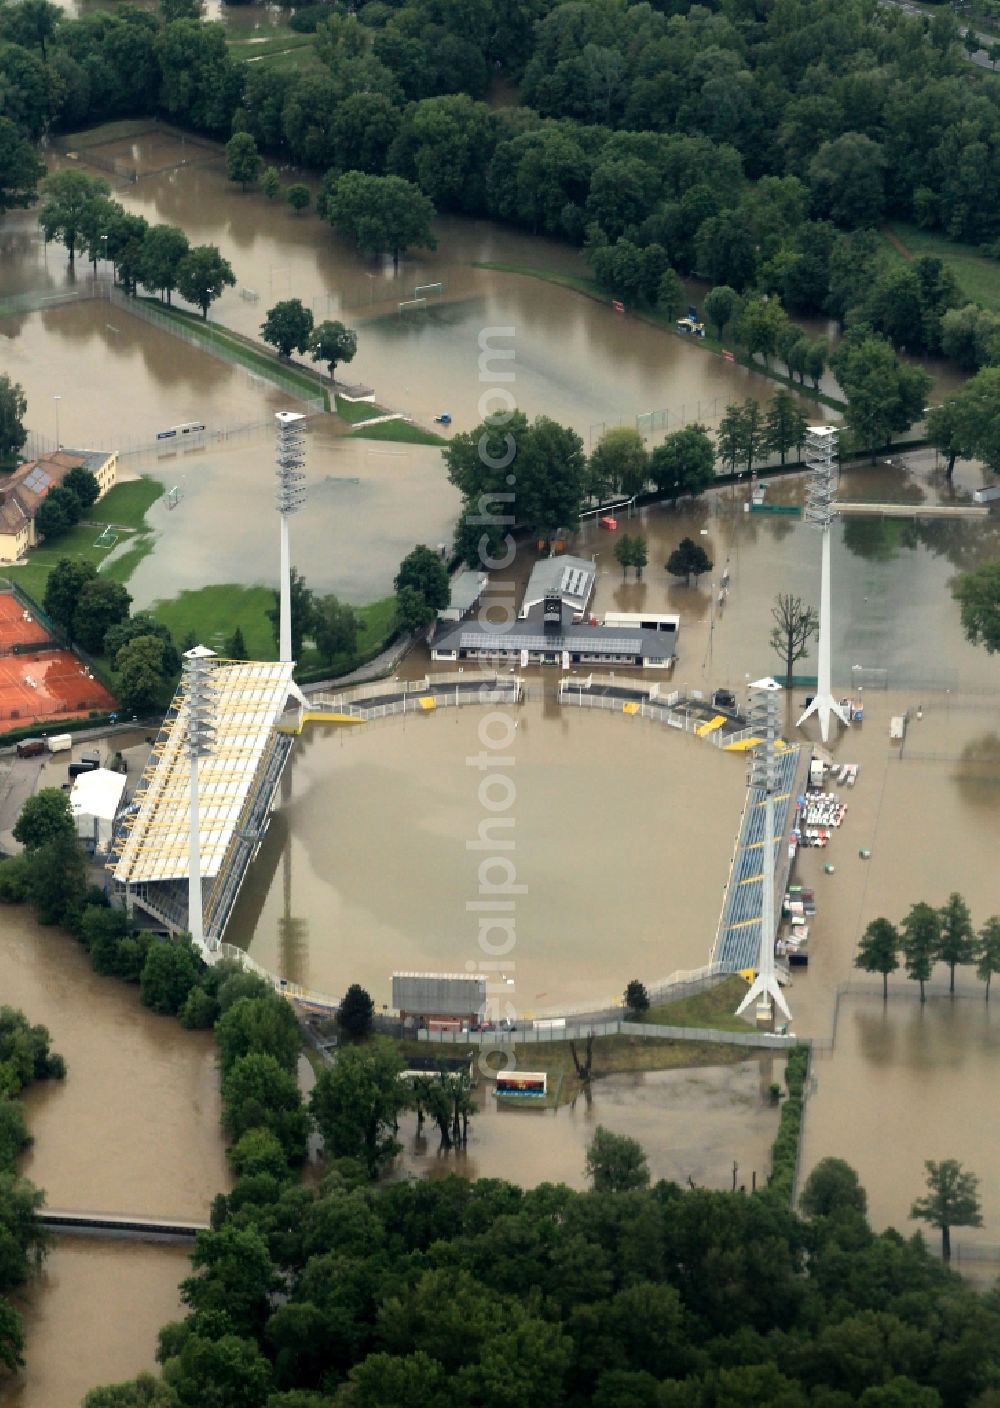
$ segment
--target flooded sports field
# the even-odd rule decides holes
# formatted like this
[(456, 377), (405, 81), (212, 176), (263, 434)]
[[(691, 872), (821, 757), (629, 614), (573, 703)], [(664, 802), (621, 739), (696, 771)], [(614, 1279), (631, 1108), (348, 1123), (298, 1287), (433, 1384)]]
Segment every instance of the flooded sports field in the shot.
[[(495, 876), (479, 878), (490, 813), (483, 805), (480, 728), (485, 717), (510, 730), (513, 798), (504, 812), (516, 876), (516, 943), (498, 966), (510, 1002), (521, 1013), (613, 999), (637, 973), (653, 980), (708, 961), (744, 795), (744, 760), (640, 720), (619, 728), (616, 720), (568, 710), (538, 696), (514, 711), (470, 708), (396, 720), (348, 731), (313, 726), (295, 747), (289, 799), (277, 813), (226, 934), (274, 972), (322, 991), (339, 993), (351, 982), (361, 982), (380, 1004), (388, 1001), (393, 970), (463, 972), (482, 958), (476, 904)], [(691, 807), (699, 793), (712, 804)]]

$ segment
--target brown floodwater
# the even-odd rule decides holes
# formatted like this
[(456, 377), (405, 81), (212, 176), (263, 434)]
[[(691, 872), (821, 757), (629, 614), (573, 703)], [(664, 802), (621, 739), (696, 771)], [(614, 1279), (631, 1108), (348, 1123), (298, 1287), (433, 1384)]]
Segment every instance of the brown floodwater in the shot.
[(85, 1239), (61, 1239), (51, 1250), (42, 1272), (18, 1300), (26, 1333), (26, 1368), (20, 1375), (0, 1386), (2, 1408), (78, 1408), (85, 1393), (95, 1386), (130, 1379), (143, 1370), (157, 1372), (154, 1358), (159, 1327), (183, 1315), (178, 1288), (180, 1281), (191, 1272), (186, 1248)]
[(81, 947), (59, 930), (38, 929), (26, 908), (4, 908), (0, 945), (3, 1000), (49, 1028), (54, 1048), (65, 1057), (69, 1073), (66, 1081), (35, 1085), (26, 1094), (26, 1108), (35, 1143), (23, 1161), (23, 1173), (47, 1191), (48, 1205), (59, 1209), (204, 1218), (216, 1193), (227, 1185), (228, 1173), (219, 1126), (221, 1110), (213, 1041), (209, 1033), (183, 1033), (174, 1019), (157, 1016), (141, 1005), (137, 989), (94, 974)]
[(489, 1086), (480, 1085), (474, 1094), (478, 1110), (469, 1125), (469, 1144), (463, 1149), (442, 1150), (436, 1128), (427, 1122), (418, 1134), (415, 1115), (404, 1115), (398, 1136), (403, 1146), (392, 1175), (434, 1178), (455, 1171), (469, 1177), (499, 1177), (530, 1188), (544, 1182), (561, 1182), (578, 1189), (586, 1187), (585, 1153), (598, 1125), (638, 1140), (647, 1154), (651, 1178), (722, 1189), (732, 1188), (736, 1163), (736, 1186), (751, 1187), (766, 1177), (778, 1115), (767, 1099), (767, 1086), (783, 1077), (784, 1059), (764, 1052), (756, 1059), (731, 1065), (611, 1076), (595, 1081), (591, 1091), (556, 1109), (532, 1110), (496, 1104)]
[[(338, 993), (357, 980), (385, 1004), (394, 970), (463, 972), (483, 961), (513, 1009), (522, 1015), (572, 1003), (611, 1000), (637, 972), (652, 981), (708, 961), (742, 803), (745, 771), (742, 759), (636, 718), (625, 724), (535, 698), (514, 711), (468, 707), (351, 730), (310, 726), (292, 756), (290, 799), (277, 814), (226, 933), (274, 972), (322, 991)], [(479, 945), (479, 923), (480, 867), (495, 851), (468, 848), (488, 814), (479, 795), (484, 772), (465, 761), (482, 753), (481, 727), (510, 736), (512, 798), (504, 810), (516, 879), (514, 946), (500, 958), (487, 958)], [(485, 943), (504, 951), (508, 943), (491, 932)], [(498, 783), (488, 802), (510, 796)], [(671, 919), (682, 895), (684, 922)], [(489, 871), (482, 891), (504, 877)], [(637, 792), (637, 777), (648, 776), (651, 785)]]
[[(340, 317), (358, 329), (359, 351), (341, 377), (373, 386), (381, 403), (428, 423), (443, 410), (451, 413), (454, 429), (468, 429), (498, 405), (478, 406), (485, 389), (506, 387), (529, 417), (543, 413), (574, 427), (588, 445), (612, 424), (640, 422), (655, 438), (689, 420), (719, 421), (727, 402), (753, 395), (768, 402), (778, 384), (634, 317), (616, 314), (609, 304), (529, 276), (474, 266), (492, 262), (574, 275), (588, 273), (581, 252), (559, 242), (505, 228), (490, 221), (443, 216), (436, 221), (437, 250), (412, 252), (394, 273), (391, 262), (364, 259), (314, 214), (297, 215), (282, 201), (269, 202), (259, 191), (241, 191), (226, 179), (223, 161), (199, 146), (167, 150), (156, 138), (121, 139), (88, 151), (103, 161), (126, 160), (142, 171), (184, 159), (190, 164), (117, 186), (115, 198), (152, 221), (181, 225), (193, 243), (214, 242), (231, 263), (238, 282), (212, 306), (212, 319), (255, 336), (270, 305), (294, 296), (312, 308), (315, 318)], [(29, 217), (7, 217), (11, 229), (25, 231), (20, 242), (10, 244), (16, 267), (0, 275), (0, 292), (27, 287), (59, 288), (66, 255), (59, 245), (40, 255)], [(492, 346), (514, 347), (514, 362), (495, 359), (480, 373), (480, 335), (493, 329)], [(419, 286), (443, 284), (424, 310), (408, 313), (398, 308)], [(496, 376), (514, 370), (514, 381)]]
[[(20, 1163), (24, 1174), (45, 1190), (50, 1208), (206, 1219), (213, 1196), (230, 1185), (219, 1124), (221, 1109), (212, 1035), (184, 1032), (173, 1019), (156, 1016), (140, 1004), (137, 989), (93, 973), (82, 949), (67, 934), (37, 926), (26, 909), (4, 906), (0, 931), (0, 1002), (23, 1009), (31, 1021), (46, 1025), (69, 1070), (65, 1081), (32, 1086), (24, 1101), (34, 1143)], [(58, 1239), (41, 1277), (31, 1283), (23, 1296), (27, 1370), (0, 1392), (3, 1408), (75, 1408), (87, 1388), (152, 1368), (158, 1327), (180, 1313), (178, 1283), (189, 1271), (186, 1249), (84, 1239)]]
[[(845, 823), (828, 851), (804, 853), (797, 874), (818, 891), (810, 965), (789, 990), (796, 1031), (829, 1043), (839, 988), (861, 983), (841, 1000), (834, 1047), (818, 1051), (801, 1168), (837, 1152), (859, 1167), (875, 1224), (905, 1227), (925, 1158), (958, 1157), (982, 1176), (986, 1244), (998, 1240), (997, 1133), (982, 1113), (1000, 1074), (993, 1017), (980, 999), (873, 1002), (852, 966), (858, 936), (870, 919), (962, 891), (978, 924), (996, 908), (991, 842), (1000, 819), (1000, 736), (992, 706), (999, 664), (964, 641), (948, 585), (953, 574), (1000, 551), (996, 521), (903, 522), (869, 517), (834, 529), (834, 677), (843, 693), (865, 679), (866, 723), (832, 745), (837, 757), (863, 765)], [(771, 395), (776, 385), (562, 287), (472, 265), (483, 259), (578, 274), (581, 256), (562, 246), (477, 221), (441, 220), (439, 250), (392, 270), (360, 259), (320, 223), (226, 184), (219, 161), (202, 153), (193, 166), (149, 177), (118, 192), (130, 207), (223, 247), (240, 280), (215, 309), (220, 321), (253, 332), (271, 303), (292, 295), (359, 328), (359, 355), (347, 374), (423, 421), (447, 409), (460, 429), (480, 419), (478, 368), (480, 330), (512, 326), (517, 404), (573, 425), (589, 446), (609, 424), (639, 422), (655, 436), (687, 419), (717, 420), (727, 400)], [(633, 974), (652, 980), (705, 961), (715, 930), (744, 787), (742, 761), (639, 720), (567, 710), (536, 697), (514, 714), (516, 867), (528, 890), (517, 901), (517, 947), (495, 972), (520, 1012), (609, 997)], [(465, 904), (476, 897), (477, 772), (467, 767), (483, 711), (471, 709), (347, 733), (307, 733), (295, 751), (290, 790), (249, 877), (228, 934), (287, 977), (335, 991), (358, 979), (385, 1003), (391, 971), (408, 967), (463, 971), (481, 958)], [(35, 1146), (24, 1166), (55, 1205), (198, 1215), (226, 1182), (211, 1043), (143, 1010), (134, 991), (92, 975), (76, 945), (4, 911), (1, 996), (48, 1025), (71, 1067), (68, 1082), (28, 1094)], [(678, 610), (682, 619), (677, 685), (737, 689), (778, 665), (766, 641), (776, 591), (818, 597), (818, 540), (795, 519), (746, 515), (740, 490), (679, 510), (650, 511), (622, 526), (648, 536), (650, 563), (642, 583), (622, 583), (610, 537), (591, 524), (575, 546), (598, 560), (597, 610)], [(5, 365), (29, 390), (31, 429), (54, 437), (56, 402), (63, 443), (133, 438), (188, 418), (221, 426), (266, 421), (283, 400), (276, 392), (100, 302), (4, 318)], [(760, 1063), (598, 1083), (592, 1102), (553, 1113), (482, 1110), (468, 1152), (444, 1161), (407, 1126), (403, 1168), (423, 1176), (460, 1161), (470, 1172), (581, 1183), (583, 1151), (595, 1118), (643, 1139), (656, 1175), (729, 1187), (733, 1158), (744, 1181), (763, 1166), (774, 1114), (759, 1105)], [(293, 522), (294, 557), (313, 585), (358, 600), (387, 591), (396, 563), (414, 540), (443, 541), (456, 506), (435, 450), (349, 440), (318, 420), (309, 441), (310, 510)], [(19, 1408), (67, 1408), (90, 1383), (125, 1377), (150, 1363), (156, 1328), (176, 1311), (182, 1252), (62, 1242), (28, 1302), (29, 1372), (16, 1391)], [(169, 460), (137, 454), (127, 464), (182, 489), (179, 508), (150, 515), (162, 540), (131, 580), (138, 603), (212, 581), (273, 581), (275, 564), (270, 435), (247, 431), (237, 440)], [(62, 249), (40, 245), (30, 213), (11, 213), (0, 226), (0, 292), (60, 291), (68, 280)], [(927, 456), (907, 475), (882, 464), (843, 476), (842, 498), (939, 501), (951, 494)], [(716, 565), (699, 586), (679, 587), (662, 565), (683, 535), (704, 542)], [(446, 290), (425, 314), (401, 317), (397, 302), (434, 279)], [(921, 705), (902, 752), (888, 743), (889, 716)], [(544, 1139), (521, 1140), (512, 1119), (548, 1121)], [(958, 502), (982, 481), (973, 466), (958, 466)], [(802, 481), (791, 477), (772, 496), (797, 503)], [(712, 585), (727, 567), (731, 581), (724, 605)]]

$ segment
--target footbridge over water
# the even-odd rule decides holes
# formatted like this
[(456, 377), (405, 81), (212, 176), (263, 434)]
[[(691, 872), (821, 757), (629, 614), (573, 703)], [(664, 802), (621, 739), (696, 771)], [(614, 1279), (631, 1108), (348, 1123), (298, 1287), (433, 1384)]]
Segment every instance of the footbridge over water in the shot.
[(209, 1223), (196, 1220), (160, 1218), (155, 1216), (64, 1211), (45, 1208), (36, 1216), (40, 1224), (57, 1235), (73, 1235), (141, 1241), (178, 1242), (193, 1242), (200, 1231), (209, 1231)]

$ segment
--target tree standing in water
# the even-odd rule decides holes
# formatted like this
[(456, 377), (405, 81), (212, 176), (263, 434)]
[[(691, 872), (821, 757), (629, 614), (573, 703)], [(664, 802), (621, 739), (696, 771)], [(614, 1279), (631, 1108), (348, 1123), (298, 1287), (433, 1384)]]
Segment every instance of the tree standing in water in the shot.
[(996, 973), (1000, 973), (1000, 916), (994, 915), (987, 919), (979, 931), (976, 942), (975, 956), (977, 965), (977, 976), (986, 983), (986, 1001), (989, 1002), (991, 977)]
[(885, 918), (877, 918), (868, 925), (860, 941), (858, 953), (855, 959), (855, 966), (867, 972), (880, 973), (883, 979), (883, 1000), (887, 1002), (887, 984), (889, 974), (899, 969), (900, 936), (895, 926)]
[(975, 934), (969, 909), (964, 900), (957, 892), (952, 892), (946, 904), (939, 910), (940, 930), (940, 939), (936, 958), (949, 966), (950, 974), (949, 992), (954, 995), (955, 985), (955, 969), (958, 964), (969, 964), (974, 960)]
[(942, 1233), (942, 1259), (946, 1264), (950, 1261), (951, 1249), (950, 1233), (953, 1226), (982, 1227), (977, 1176), (964, 1170), (958, 1160), (948, 1159), (939, 1163), (931, 1160), (926, 1161), (928, 1192), (926, 1196), (915, 1201), (911, 1210), (911, 1217), (925, 1221)]
[(913, 905), (902, 923), (902, 946), (905, 957), (907, 976), (919, 982), (921, 1003), (926, 1002), (925, 983), (929, 979), (940, 944), (940, 922), (938, 912), (925, 902), (918, 902)]
[(818, 629), (818, 617), (814, 608), (805, 605), (800, 597), (781, 592), (776, 598), (771, 614), (776, 624), (772, 629), (770, 639), (772, 647), (785, 664), (785, 685), (788, 690), (792, 689), (794, 663), (808, 653), (810, 644)]

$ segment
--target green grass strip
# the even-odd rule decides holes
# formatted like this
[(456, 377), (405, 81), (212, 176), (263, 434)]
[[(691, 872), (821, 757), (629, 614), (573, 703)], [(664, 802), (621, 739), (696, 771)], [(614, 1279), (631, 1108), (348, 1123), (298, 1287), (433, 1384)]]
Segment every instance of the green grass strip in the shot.
[(308, 400), (321, 399), (326, 410), (330, 409), (328, 392), (317, 374), (315, 379), (302, 369), (283, 363), (253, 342), (214, 323), (209, 323), (198, 315), (162, 303), (154, 299), (145, 299), (147, 303), (169, 321), (173, 321), (195, 335), (205, 346), (208, 351), (217, 348), (226, 352), (241, 365), (271, 382), (282, 390)]
[(444, 446), (449, 443), (444, 437), (406, 421), (395, 420), (353, 430), (349, 434), (349, 438), (358, 438), (424, 445)]
[(735, 1015), (735, 1009), (746, 994), (747, 984), (740, 976), (733, 975), (709, 988), (685, 998), (652, 1007), (639, 1019), (644, 1022), (673, 1026), (716, 1029), (726, 1031), (748, 1032), (752, 1029), (745, 1020)]
[[(954, 276), (966, 300), (995, 311), (1000, 311), (1000, 264), (980, 251), (977, 247), (948, 239), (939, 232), (925, 230), (916, 226), (893, 220), (889, 225), (889, 229), (915, 259), (927, 256), (939, 258)], [(883, 238), (888, 249), (896, 259), (903, 260), (905, 256), (886, 238), (883, 230)]]
[(149, 526), (145, 517), (146, 511), (164, 494), (164, 487), (159, 481), (149, 476), (143, 476), (137, 479), (119, 482), (99, 501), (87, 510), (87, 518), (92, 523), (109, 523), (116, 528), (122, 527), (138, 531), (147, 531)]

